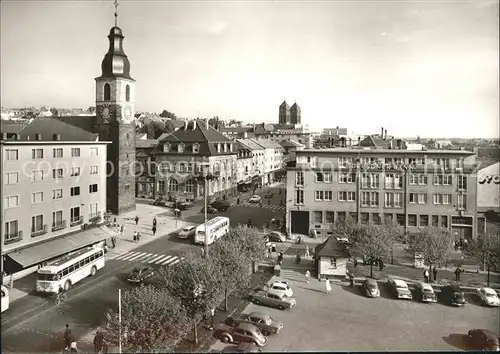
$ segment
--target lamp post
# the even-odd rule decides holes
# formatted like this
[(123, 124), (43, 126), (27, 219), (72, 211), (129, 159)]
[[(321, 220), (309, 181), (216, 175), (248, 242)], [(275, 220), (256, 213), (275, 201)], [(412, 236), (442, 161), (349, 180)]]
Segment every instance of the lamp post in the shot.
[(208, 176), (210, 164), (207, 162), (201, 164), (203, 167), (204, 189), (204, 223), (205, 241), (204, 243), (205, 251), (204, 253), (207, 258), (208, 256), (208, 234), (207, 230), (208, 208)]
[(122, 328), (121, 319), (122, 321), (121, 314), (121, 289), (118, 289), (118, 307), (119, 307), (118, 311), (119, 333), (118, 348), (118, 352), (121, 353), (122, 353)]

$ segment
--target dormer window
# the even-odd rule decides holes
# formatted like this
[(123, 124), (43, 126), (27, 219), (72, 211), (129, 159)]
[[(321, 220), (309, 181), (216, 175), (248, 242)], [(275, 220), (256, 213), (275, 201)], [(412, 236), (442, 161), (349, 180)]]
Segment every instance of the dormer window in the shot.
[(199, 153), (199, 149), (200, 147), (198, 143), (194, 143), (196, 144), (193, 144), (192, 148), (192, 152), (195, 153)]
[(228, 149), (231, 153), (233, 150), (233, 146), (230, 142), (228, 145)]
[(219, 143), (217, 143), (217, 152), (220, 153), (221, 151), (221, 144)]
[(163, 152), (170, 152), (171, 147), (170, 144), (171, 143), (165, 143), (163, 146)]
[(184, 151), (185, 145), (182, 143), (181, 142), (178, 146), (178, 153), (183, 153)]

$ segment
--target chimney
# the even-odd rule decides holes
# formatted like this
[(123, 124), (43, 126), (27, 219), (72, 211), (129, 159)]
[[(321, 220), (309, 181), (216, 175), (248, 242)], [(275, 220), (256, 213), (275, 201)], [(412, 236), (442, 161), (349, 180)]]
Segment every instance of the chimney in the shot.
[(59, 141), (60, 139), (60, 134), (53, 134), (53, 141)]
[(383, 137), (384, 133), (384, 129), (382, 126), (381, 131), (381, 135), (379, 136)]
[(388, 139), (387, 138), (387, 129), (385, 129), (384, 132), (384, 140)]
[(193, 121), (192, 129), (193, 131), (196, 130), (196, 126), (197, 126), (196, 120)]
[(27, 142), (28, 141), (30, 140), (30, 136), (28, 134), (26, 137)]
[(42, 140), (42, 135), (37, 133), (36, 135), (35, 133), (35, 140), (40, 141)]
[(393, 149), (393, 141), (392, 138), (389, 142), (389, 149)]
[(186, 119), (184, 122), (184, 130), (187, 131), (188, 127), (188, 122)]
[(208, 130), (209, 129), (208, 118), (206, 118), (204, 119), (205, 123), (205, 128)]
[(398, 149), (402, 149), (402, 141), (401, 139), (397, 139), (397, 147)]
[(352, 146), (352, 140), (353, 139), (349, 138), (349, 146)]

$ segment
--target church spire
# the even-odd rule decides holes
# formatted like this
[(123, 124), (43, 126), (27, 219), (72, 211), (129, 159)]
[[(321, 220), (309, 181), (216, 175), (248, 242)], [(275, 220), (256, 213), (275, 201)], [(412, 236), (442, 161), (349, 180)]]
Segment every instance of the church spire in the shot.
[(117, 23), (118, 15), (118, 7), (119, 5), (118, 0), (115, 0), (114, 3), (115, 10), (114, 14), (115, 20), (115, 27), (118, 27)]

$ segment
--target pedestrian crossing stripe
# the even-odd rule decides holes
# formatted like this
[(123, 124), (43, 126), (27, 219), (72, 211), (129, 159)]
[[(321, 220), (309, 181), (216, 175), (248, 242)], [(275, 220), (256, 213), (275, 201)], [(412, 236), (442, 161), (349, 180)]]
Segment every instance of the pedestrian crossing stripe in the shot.
[(167, 265), (173, 265), (180, 262), (184, 257), (175, 256), (171, 255), (163, 255), (141, 252), (127, 252), (115, 258), (116, 260), (120, 260), (130, 262), (139, 262), (164, 266)]
[(238, 205), (239, 204), (233, 204), (233, 206), (242, 206), (256, 208), (265, 208), (278, 210), (283, 209), (285, 209), (285, 206), (276, 205), (272, 204), (270, 205), (264, 204), (263, 203), (261, 207), (258, 203), (249, 203), (245, 202)]

